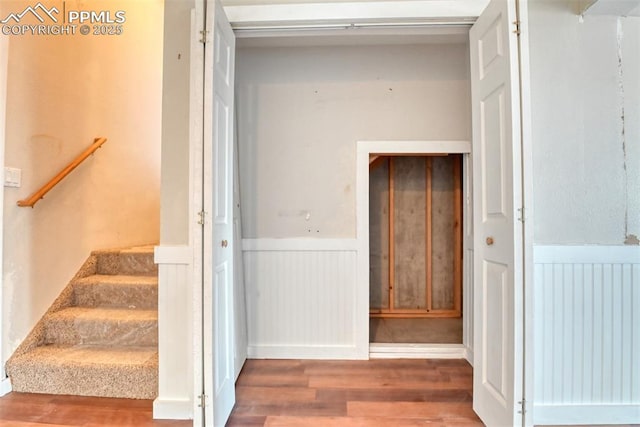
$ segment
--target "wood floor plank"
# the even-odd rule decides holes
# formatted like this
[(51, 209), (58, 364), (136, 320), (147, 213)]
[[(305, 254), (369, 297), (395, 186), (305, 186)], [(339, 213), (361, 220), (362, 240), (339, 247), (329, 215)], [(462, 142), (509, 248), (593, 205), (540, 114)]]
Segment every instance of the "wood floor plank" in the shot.
[(347, 415), (355, 417), (369, 416), (393, 418), (417, 418), (425, 420), (441, 421), (448, 420), (459, 419), (471, 421), (480, 421), (468, 403), (436, 402), (347, 402)]
[(450, 421), (452, 420), (433, 422), (424, 420), (407, 418), (362, 417), (304, 417), (282, 416), (267, 417), (264, 427), (299, 427), (303, 426), (308, 427), (426, 427), (447, 427), (453, 425), (457, 427), (482, 427), (482, 423), (467, 421)]
[(240, 405), (244, 402), (250, 402), (251, 404), (286, 403), (293, 403), (314, 401), (316, 398), (316, 390), (310, 388), (296, 387), (265, 387), (243, 386), (238, 386), (236, 389), (236, 400)]
[(229, 422), (229, 426), (263, 426), (278, 427), (307, 426), (330, 427), (336, 426), (357, 427), (468, 426), (482, 426), (472, 409), (472, 368), (466, 361), (454, 360), (401, 360), (385, 359), (362, 361), (332, 361), (314, 360), (292, 361), (248, 361), (239, 378), (237, 385), (237, 403)]
[(282, 416), (286, 415), (291, 416), (309, 416), (313, 417), (318, 416), (347, 416), (347, 406), (345, 402), (313, 402), (307, 402), (285, 403), (266, 405), (257, 404), (245, 405), (236, 405), (236, 410), (235, 414), (246, 416), (268, 416), (277, 415)]
[(358, 375), (350, 376), (342, 376), (327, 375), (323, 376), (309, 376), (309, 387), (316, 388), (389, 388), (420, 389), (438, 389), (442, 390), (467, 388), (472, 386), (472, 381), (461, 379), (454, 381), (443, 380), (439, 378), (435, 378), (432, 380), (428, 378), (390, 378), (387, 376), (362, 376)]
[(189, 420), (152, 420), (152, 413), (153, 402), (149, 400), (120, 399), (19, 393), (12, 392), (0, 399), (0, 426), (31, 427), (147, 427), (190, 427), (193, 423)]
[(68, 425), (56, 424), (51, 424), (47, 423), (47, 424), (27, 422), (17, 421), (5, 421), (3, 420), (1, 424), (4, 427), (68, 427)]
[(276, 384), (280, 387), (286, 386), (301, 387), (308, 387), (308, 379), (305, 375), (287, 373), (283, 374), (277, 374), (271, 373), (267, 374), (251, 373), (252, 374), (242, 375), (237, 379), (236, 386), (272, 386)]
[(415, 389), (411, 390), (399, 389), (341, 389), (328, 388), (317, 390), (317, 399), (323, 401), (346, 401), (377, 402), (388, 401), (395, 402), (399, 401), (410, 402), (423, 402), (427, 401), (436, 402), (472, 402), (472, 393), (466, 388), (461, 389), (441, 390), (436, 389), (432, 390), (425, 390)]
[(240, 415), (236, 413), (233, 413), (232, 416), (226, 425), (226, 427), (263, 427), (266, 421), (267, 416), (256, 416)]

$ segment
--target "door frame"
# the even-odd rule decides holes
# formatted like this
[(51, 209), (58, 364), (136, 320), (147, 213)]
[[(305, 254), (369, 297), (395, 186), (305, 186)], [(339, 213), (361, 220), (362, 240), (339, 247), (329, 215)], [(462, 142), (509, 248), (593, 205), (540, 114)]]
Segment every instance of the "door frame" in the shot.
[[(471, 141), (447, 141), (443, 140), (401, 141), (386, 140), (384, 141), (358, 141), (356, 160), (356, 233), (357, 273), (356, 300), (356, 351), (359, 358), (366, 359), (373, 357), (395, 357), (406, 354), (394, 351), (397, 350), (410, 351), (399, 346), (391, 346), (394, 350), (388, 354), (389, 346), (371, 346), (369, 340), (369, 305), (370, 283), (369, 272), (370, 264), (369, 225), (369, 154), (390, 155), (463, 154), (463, 183), (467, 183), (467, 159), (471, 152)], [(471, 317), (470, 308), (463, 304), (463, 344), (453, 344), (439, 345), (427, 344), (419, 346), (411, 345), (411, 355), (415, 357), (465, 358), (472, 364), (473, 354), (466, 339), (470, 325), (464, 319)], [(471, 211), (470, 200), (468, 194), (472, 189), (467, 185), (463, 190), (463, 254), (466, 249), (468, 226), (468, 216)], [(463, 295), (472, 290), (465, 264), (463, 262)], [(382, 347), (386, 350), (381, 352)]]

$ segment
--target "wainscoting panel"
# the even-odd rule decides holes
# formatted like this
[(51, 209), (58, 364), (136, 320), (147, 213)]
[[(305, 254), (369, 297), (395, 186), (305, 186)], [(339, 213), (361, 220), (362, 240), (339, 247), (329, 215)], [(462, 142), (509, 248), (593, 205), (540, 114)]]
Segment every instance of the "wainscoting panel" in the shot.
[(313, 239), (263, 239), (265, 240), (243, 240), (248, 326), (249, 357), (256, 358), (355, 358), (356, 335), (355, 330), (356, 260), (355, 240)]
[(535, 375), (534, 424), (587, 424), (640, 423), (640, 247), (582, 246), (539, 246), (534, 248), (534, 293)]
[(193, 293), (190, 285), (192, 272), (191, 265), (193, 250), (188, 246), (157, 246), (155, 250), (155, 261), (158, 266), (158, 303), (159, 353), (158, 394), (153, 407), (154, 418), (167, 419), (193, 419), (192, 384), (193, 379), (183, 373), (193, 371)]

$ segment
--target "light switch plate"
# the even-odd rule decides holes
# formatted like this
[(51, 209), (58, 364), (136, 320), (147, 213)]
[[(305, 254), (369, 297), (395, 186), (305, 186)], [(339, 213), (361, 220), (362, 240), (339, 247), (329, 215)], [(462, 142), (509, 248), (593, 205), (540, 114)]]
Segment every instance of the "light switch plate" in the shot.
[(4, 167), (4, 187), (21, 187), (21, 169), (8, 167)]

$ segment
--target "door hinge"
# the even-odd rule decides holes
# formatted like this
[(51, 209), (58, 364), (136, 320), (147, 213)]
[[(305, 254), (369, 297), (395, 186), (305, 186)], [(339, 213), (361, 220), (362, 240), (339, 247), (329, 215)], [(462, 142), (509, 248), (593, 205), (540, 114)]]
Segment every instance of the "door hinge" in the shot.
[(518, 20), (514, 21), (513, 20), (514, 27), (515, 27), (513, 32), (517, 35), (519, 36), (520, 34), (520, 28), (521, 22)]
[(517, 402), (517, 403), (520, 407), (520, 408), (517, 412), (520, 414), (524, 414), (526, 413), (525, 404), (526, 406), (526, 401), (524, 398)]
[(198, 398), (199, 400), (198, 407), (205, 408), (207, 403), (207, 395), (203, 394), (201, 394)]
[(200, 38), (199, 42), (205, 44), (206, 44), (209, 31), (207, 30), (202, 30), (198, 32), (200, 33)]
[(525, 208), (523, 207), (517, 209), (518, 215), (518, 216), (517, 220), (523, 223), (525, 222)]
[(199, 219), (197, 223), (200, 225), (204, 225), (206, 222), (206, 217), (207, 213), (203, 210), (203, 211), (198, 212), (198, 215)]

